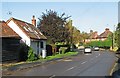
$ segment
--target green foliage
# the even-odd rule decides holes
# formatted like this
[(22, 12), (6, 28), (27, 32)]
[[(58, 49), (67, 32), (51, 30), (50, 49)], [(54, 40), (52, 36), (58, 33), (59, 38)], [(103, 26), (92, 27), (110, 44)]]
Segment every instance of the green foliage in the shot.
[(93, 41), (89, 43), (85, 44), (85, 46), (92, 46), (105, 47), (111, 47), (112, 45), (112, 40), (108, 39), (104, 41)]
[(48, 12), (46, 9), (46, 13), (42, 13), (42, 15), (39, 19), (38, 17), (39, 21), (38, 27), (40, 30), (47, 38), (49, 40), (48, 43), (63, 42), (65, 41), (68, 36), (67, 30), (66, 30), (64, 26), (66, 21), (70, 16), (65, 16), (65, 13), (64, 13), (60, 15), (55, 11), (49, 10)]
[(77, 52), (67, 52), (63, 54), (58, 54), (54, 56), (47, 56), (46, 59), (48, 60), (52, 60), (53, 59), (65, 57), (69, 56), (76, 55), (79, 53)]
[(63, 54), (66, 52), (67, 48), (68, 47), (60, 47), (59, 50), (60, 54), (62, 51), (62, 55)]
[(65, 45), (67, 43), (63, 42), (56, 42), (55, 45)]
[(28, 53), (28, 57), (27, 61), (32, 61), (37, 60), (37, 56), (35, 56), (35, 54), (32, 48), (30, 46)]
[(67, 44), (73, 44), (71, 43), (75, 44), (79, 43), (81, 40), (80, 31), (74, 26), (72, 26), (72, 20), (70, 20), (66, 23), (65, 28), (67, 29), (68, 35), (67, 39), (66, 40)]
[(116, 30), (116, 42), (119, 49), (120, 47), (120, 23), (119, 23)]
[(27, 59), (28, 52), (29, 48), (30, 47), (25, 44), (26, 43), (21, 43), (19, 49), (19, 61), (26, 61)]

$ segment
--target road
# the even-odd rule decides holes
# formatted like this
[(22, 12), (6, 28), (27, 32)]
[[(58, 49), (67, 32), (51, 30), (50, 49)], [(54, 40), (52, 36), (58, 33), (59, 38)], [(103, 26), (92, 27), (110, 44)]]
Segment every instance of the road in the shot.
[(111, 68), (112, 68), (114, 63), (116, 59), (115, 54), (111, 52), (105, 51), (98, 51), (97, 53), (97, 51), (90, 54), (82, 54), (80, 53), (79, 55), (70, 57), (69, 58), (61, 59), (46, 64), (46, 63), (38, 67), (36, 67), (24, 70), (18, 71), (12, 74), (12, 76), (109, 76)]

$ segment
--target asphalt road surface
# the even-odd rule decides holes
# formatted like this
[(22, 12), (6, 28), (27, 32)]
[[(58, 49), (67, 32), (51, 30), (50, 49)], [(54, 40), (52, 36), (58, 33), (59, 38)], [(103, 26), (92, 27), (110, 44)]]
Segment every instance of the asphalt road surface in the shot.
[(72, 56), (68, 58), (62, 59), (56, 60), (58, 61), (53, 61), (51, 62), (46, 64), (46, 63), (38, 67), (36, 67), (24, 70), (18, 71), (17, 71), (11, 75), (14, 76), (52, 76), (50, 77), (59, 76), (108, 76), (110, 75), (110, 71), (113, 66), (114, 63), (116, 59), (115, 54), (111, 52), (107, 51), (96, 51), (91, 54), (84, 54), (80, 53), (80, 54), (76, 56)]

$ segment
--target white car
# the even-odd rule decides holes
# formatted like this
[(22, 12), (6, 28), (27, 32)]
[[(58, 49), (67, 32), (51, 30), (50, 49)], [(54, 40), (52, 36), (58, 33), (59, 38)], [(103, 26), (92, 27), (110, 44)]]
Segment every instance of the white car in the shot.
[(94, 51), (99, 51), (99, 47), (94, 47)]
[(92, 51), (91, 47), (86, 47), (85, 46), (84, 53), (92, 53)]

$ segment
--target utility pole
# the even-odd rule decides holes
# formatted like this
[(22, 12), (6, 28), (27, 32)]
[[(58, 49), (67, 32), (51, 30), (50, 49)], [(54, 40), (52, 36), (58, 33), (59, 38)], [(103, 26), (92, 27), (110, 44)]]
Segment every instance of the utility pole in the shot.
[(71, 34), (71, 44), (70, 48), (71, 50), (69, 51), (73, 51), (73, 28), (70, 30), (72, 31)]
[(73, 30), (74, 28), (72, 26), (72, 19), (70, 24), (71, 26), (71, 40), (70, 51), (73, 51)]

